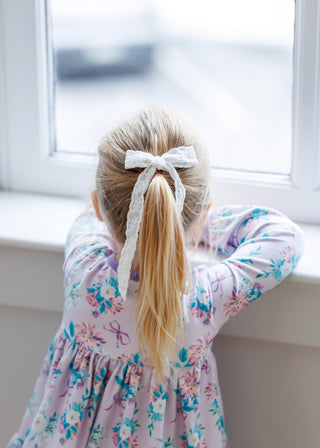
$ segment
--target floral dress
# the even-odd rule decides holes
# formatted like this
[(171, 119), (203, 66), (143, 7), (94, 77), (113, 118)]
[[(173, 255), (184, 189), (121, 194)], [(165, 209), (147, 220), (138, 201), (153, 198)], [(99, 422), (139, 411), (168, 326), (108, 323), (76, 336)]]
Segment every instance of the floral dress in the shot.
[(75, 220), (68, 234), (65, 261), (63, 269), (65, 297), (62, 322), (49, 348), (19, 430), (9, 441), (8, 448), (74, 447), (105, 448), (156, 448), (160, 447), (209, 448), (227, 448), (228, 442), (215, 358), (211, 348), (212, 342), (224, 323), (291, 274), (303, 253), (304, 237), (301, 228), (277, 210), (250, 206), (225, 206), (210, 209), (202, 240), (225, 257), (211, 266), (201, 265), (191, 266), (191, 295), (182, 297), (184, 321), (184, 342), (170, 368), (170, 374), (162, 384), (156, 382), (151, 361), (139, 354), (134, 321), (139, 274), (131, 272), (126, 303), (121, 297), (118, 288), (116, 252), (117, 246), (105, 224), (98, 221), (91, 206)]

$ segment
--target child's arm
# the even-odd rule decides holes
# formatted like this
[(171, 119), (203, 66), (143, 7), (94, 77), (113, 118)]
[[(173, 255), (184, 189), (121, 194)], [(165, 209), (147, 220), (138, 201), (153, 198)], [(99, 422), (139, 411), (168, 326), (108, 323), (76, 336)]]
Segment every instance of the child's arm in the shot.
[(275, 209), (252, 206), (225, 206), (210, 210), (203, 237), (206, 244), (218, 249), (218, 252), (228, 257), (221, 262), (210, 267), (207, 271), (210, 285), (209, 295), (213, 306), (212, 323), (217, 331), (231, 317), (257, 299), (264, 293), (274, 287), (292, 273), (302, 255), (304, 246), (304, 234), (300, 227), (284, 215)]

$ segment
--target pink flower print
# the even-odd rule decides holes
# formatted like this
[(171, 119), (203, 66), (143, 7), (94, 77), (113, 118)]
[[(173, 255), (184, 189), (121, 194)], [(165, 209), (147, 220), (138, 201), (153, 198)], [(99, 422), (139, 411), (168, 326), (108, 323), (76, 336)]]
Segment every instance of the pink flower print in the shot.
[(244, 228), (245, 226), (247, 230), (248, 230), (255, 227), (256, 224), (255, 219), (256, 218), (252, 218), (248, 219), (248, 220), (244, 222)]
[(111, 302), (112, 306), (110, 307), (106, 307), (106, 311), (107, 313), (111, 313), (115, 315), (123, 309), (123, 305), (121, 297), (114, 296), (108, 300)]
[(154, 365), (152, 361), (149, 357), (144, 357), (142, 360), (144, 366), (150, 368), (148, 369), (153, 369), (154, 367)]
[(204, 310), (197, 307), (195, 307), (191, 309), (191, 312), (194, 317), (202, 319), (205, 315), (205, 311)]
[(149, 395), (148, 400), (149, 398), (149, 403), (153, 405), (160, 400), (164, 400), (164, 402), (167, 398), (167, 393), (162, 384), (158, 384), (154, 386), (152, 386), (149, 390)]
[(139, 383), (140, 378), (142, 374), (142, 366), (134, 364), (132, 364), (128, 366), (128, 368), (127, 373), (125, 378), (126, 382), (132, 386), (133, 384), (138, 385)]
[(281, 253), (282, 253), (282, 260), (286, 263), (293, 263), (295, 260), (297, 256), (296, 248), (288, 246), (286, 247), (284, 247)]
[(84, 350), (83, 349), (81, 346), (76, 355), (73, 366), (76, 371), (80, 371), (82, 367), (86, 371), (88, 367), (90, 362), (90, 352), (88, 353)]
[(242, 225), (248, 229), (252, 228), (256, 225), (256, 221), (259, 220), (261, 221), (259, 222), (269, 221), (269, 217), (268, 214), (272, 214), (269, 210), (256, 208), (258, 209), (253, 210), (253, 212), (254, 216), (251, 217), (246, 220)]
[(96, 295), (92, 292), (90, 292), (88, 291), (86, 298), (87, 303), (92, 306), (95, 307), (97, 307), (99, 304), (96, 298)]
[(114, 446), (117, 447), (138, 448), (137, 435), (132, 433), (135, 431), (135, 427), (133, 426), (131, 421), (125, 417), (123, 425), (118, 424), (116, 427), (112, 427), (113, 432), (112, 439)]
[(102, 278), (99, 278), (97, 283), (95, 283), (87, 289), (87, 294), (86, 299), (89, 305), (93, 307), (92, 314), (96, 319), (100, 315), (104, 313), (109, 314), (116, 314), (123, 309), (123, 301), (120, 295), (118, 288), (118, 284), (116, 278), (110, 278), (106, 280)]
[(196, 363), (200, 361), (205, 355), (214, 337), (210, 337), (208, 333), (207, 337), (205, 334), (202, 338), (197, 339), (197, 341), (191, 345), (188, 351), (188, 363), (191, 365)]
[(254, 282), (252, 286), (253, 286), (254, 289), (262, 290), (263, 286), (260, 282)]
[(64, 350), (64, 346), (66, 341), (65, 335), (62, 331), (58, 336), (58, 337), (55, 338), (53, 346), (53, 350), (55, 351), (60, 350), (58, 351), (62, 351)]
[(148, 367), (151, 369), (153, 368), (153, 365), (150, 359), (151, 358), (146, 357), (142, 358), (139, 353), (130, 353), (129, 355), (127, 354), (123, 354), (119, 355), (116, 359), (121, 362), (142, 365)]
[(153, 404), (154, 403), (158, 400), (157, 396), (159, 393), (158, 387), (156, 386), (152, 386), (149, 391), (149, 403)]
[(118, 432), (115, 432), (115, 430), (113, 427), (113, 432), (112, 439), (114, 446), (117, 447), (118, 445)]
[(64, 432), (64, 427), (63, 422), (64, 424), (64, 419), (60, 419), (59, 426), (59, 432), (62, 433)]
[(129, 355), (125, 354), (122, 354), (117, 357), (117, 361), (124, 363), (127, 363), (130, 359), (131, 361), (131, 357)]
[(56, 385), (55, 383), (58, 376), (58, 375), (62, 373), (62, 360), (56, 360), (52, 365), (53, 372), (54, 372), (49, 384), (49, 389), (56, 389)]
[(61, 358), (60, 360), (57, 360), (53, 362), (52, 366), (54, 371), (54, 375), (57, 375), (61, 373), (62, 362)]
[(209, 402), (210, 401), (215, 401), (218, 397), (217, 391), (217, 387), (215, 383), (211, 382), (205, 387), (205, 395)]
[(81, 248), (77, 248), (70, 254), (69, 258), (70, 260), (74, 258), (76, 258), (80, 255), (82, 254), (82, 250)]
[(190, 304), (191, 314), (195, 317), (200, 319), (205, 325), (209, 324), (211, 316), (216, 310), (212, 303), (210, 299), (209, 293), (201, 286), (197, 285), (194, 292), (194, 296)]
[(75, 325), (75, 338), (78, 344), (84, 344), (87, 348), (97, 349), (101, 344), (105, 344), (106, 341), (101, 337), (99, 336), (101, 332), (95, 332), (95, 325), (91, 325), (91, 323), (85, 324), (87, 323), (83, 322)]
[(204, 370), (207, 375), (209, 373), (211, 368), (209, 364), (207, 359), (204, 359), (204, 360), (201, 366), (201, 370)]
[(137, 436), (138, 435), (133, 434), (125, 441), (129, 444), (125, 446), (128, 446), (128, 448), (136, 448), (138, 447)]
[(199, 392), (199, 388), (200, 380), (198, 372), (194, 369), (192, 371), (187, 371), (181, 375), (180, 379), (180, 383), (181, 393), (185, 398), (190, 396), (190, 395), (194, 396), (198, 394)]
[[(242, 270), (246, 268), (246, 267), (243, 262), (244, 261), (237, 260), (233, 260), (229, 262), (235, 267), (236, 267), (240, 270)], [(221, 295), (220, 295), (221, 297), (223, 296)]]
[(246, 295), (244, 291), (241, 291), (241, 290), (237, 292), (236, 287), (233, 287), (232, 293), (232, 297), (228, 297), (228, 303), (224, 304), (223, 312), (224, 310), (227, 317), (231, 317), (237, 314), (237, 313), (248, 305), (247, 298), (247, 293)]

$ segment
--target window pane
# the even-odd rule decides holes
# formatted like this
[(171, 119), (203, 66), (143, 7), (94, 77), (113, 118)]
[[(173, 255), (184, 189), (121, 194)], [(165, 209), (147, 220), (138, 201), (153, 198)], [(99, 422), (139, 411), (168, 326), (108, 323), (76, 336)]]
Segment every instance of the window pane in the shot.
[(48, 0), (48, 28), (53, 50), (53, 98), (55, 150), (79, 153), (93, 153), (101, 133), (146, 104), (159, 104), (182, 113), (196, 123), (206, 137), (212, 165), (216, 167), (289, 174), (291, 161), (291, 110), (294, 24), (294, 0), (224, 0), (199, 0), (195, 3), (178, 0), (120, 0), (114, 2), (103, 0), (68, 0)]

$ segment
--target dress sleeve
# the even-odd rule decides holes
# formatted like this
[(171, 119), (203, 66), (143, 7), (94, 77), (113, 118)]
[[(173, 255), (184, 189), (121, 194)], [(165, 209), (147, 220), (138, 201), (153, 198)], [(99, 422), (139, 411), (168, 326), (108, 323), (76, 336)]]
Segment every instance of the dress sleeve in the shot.
[(206, 270), (209, 282), (209, 296), (212, 306), (212, 316), (211, 323), (217, 332), (228, 319), (256, 300), (264, 293), (273, 288), (293, 272), (303, 253), (305, 242), (304, 234), (301, 228), (287, 217), (275, 209), (252, 206), (223, 206), (209, 211), (207, 222), (204, 228), (203, 239), (205, 243), (226, 258)]
[(65, 247), (65, 260), (63, 270), (65, 277), (73, 264), (78, 264), (84, 259), (88, 260), (88, 256), (92, 260), (98, 256), (108, 257), (109, 255), (118, 250), (118, 243), (113, 237), (109, 229), (105, 223), (100, 221), (97, 217), (91, 201), (73, 223), (67, 235)]

